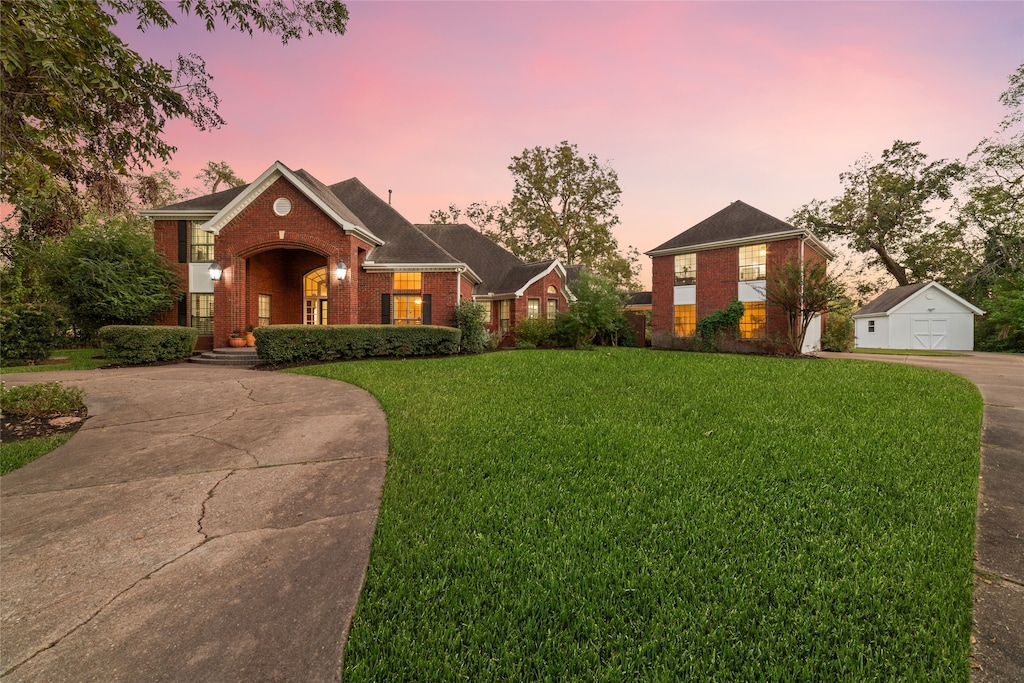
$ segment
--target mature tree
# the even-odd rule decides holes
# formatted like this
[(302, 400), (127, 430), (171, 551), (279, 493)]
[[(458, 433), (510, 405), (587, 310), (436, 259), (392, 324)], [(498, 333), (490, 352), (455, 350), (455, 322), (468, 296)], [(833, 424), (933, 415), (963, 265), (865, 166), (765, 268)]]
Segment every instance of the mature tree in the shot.
[(967, 262), (962, 232), (947, 223), (938, 223), (932, 213), (938, 204), (951, 198), (956, 183), (964, 178), (966, 170), (961, 162), (941, 160), (929, 162), (926, 155), (920, 151), (918, 142), (897, 141), (882, 153), (881, 161), (876, 162), (869, 156), (863, 157), (839, 177), (845, 190), (841, 196), (825, 201), (815, 200), (797, 210), (790, 220), (796, 226), (812, 228), (819, 237), (841, 243), (854, 251), (867, 255), (865, 268), (882, 267), (901, 286), (923, 278), (952, 279), (961, 276)]
[(598, 342), (613, 346), (617, 346), (623, 333), (631, 329), (626, 321), (622, 310), (625, 303), (625, 297), (617, 283), (610, 279), (584, 270), (573, 286), (575, 300), (571, 302), (568, 311), (557, 316), (555, 323), (556, 333), (562, 344), (579, 348)]
[(53, 238), (47, 239), (37, 257), (42, 281), (53, 300), (65, 309), (68, 319), (82, 338), (89, 340), (101, 326), (109, 324), (148, 324), (171, 307), (176, 299), (179, 280), (177, 273), (155, 250), (149, 222), (143, 219), (118, 217), (103, 221), (90, 217), (86, 222), (59, 241)]
[(840, 295), (842, 288), (827, 272), (827, 264), (822, 261), (807, 261), (803, 263), (796, 259), (791, 259), (775, 269), (772, 276), (767, 280), (764, 288), (766, 301), (781, 308), (787, 320), (787, 341), (790, 351), (797, 354), (801, 353), (809, 324), (814, 316), (828, 312), (830, 303)]
[(462, 213), (486, 234), (527, 262), (559, 257), (564, 265), (581, 265), (626, 287), (639, 288), (637, 280), (639, 252), (630, 246), (625, 256), (619, 252), (617, 241), (611, 231), (620, 221), (615, 212), (621, 193), (616, 172), (592, 155), (581, 155), (576, 145), (563, 141), (558, 147), (525, 149), (521, 155), (513, 157), (509, 167), (514, 179), (513, 196), (508, 204), (473, 203), (463, 212), (454, 203), (447, 209), (431, 212), (431, 220), (437, 222), (455, 222)]
[(239, 177), (225, 161), (217, 162), (209, 161), (206, 166), (194, 177), (202, 182), (203, 186), (211, 194), (217, 192), (221, 184), (231, 187), (237, 187), (246, 184), (246, 181)]
[(1024, 272), (1024, 105), (1024, 64), (1010, 78), (1010, 87), (1000, 96), (1000, 101), (1008, 110), (995, 135), (983, 140), (968, 158), (970, 172), (967, 184), (967, 197), (959, 212), (961, 226), (978, 237), (978, 252), (975, 266), (965, 279), (963, 292), (980, 302), (991, 287), (1006, 275)]
[[(155, 27), (165, 29), (176, 22), (165, 3), (148, 0), (20, 0), (0, 3), (0, 33), (3, 37), (0, 73), (0, 200), (13, 204), (20, 231), (29, 234), (66, 234), (84, 213), (81, 197), (84, 190), (106, 182), (109, 197), (113, 186), (156, 161), (167, 162), (176, 149), (161, 138), (167, 122), (184, 117), (202, 130), (223, 124), (202, 58), (196, 55), (179, 56), (174, 70), (139, 55), (110, 31), (118, 16), (133, 16), (140, 31)], [(174, 4), (180, 13), (200, 17), (211, 31), (219, 24), (251, 34), (257, 30), (279, 36), (283, 43), (315, 33), (343, 34), (348, 17), (346, 6), (337, 0), (244, 0), (230, 1), (178, 0)]]

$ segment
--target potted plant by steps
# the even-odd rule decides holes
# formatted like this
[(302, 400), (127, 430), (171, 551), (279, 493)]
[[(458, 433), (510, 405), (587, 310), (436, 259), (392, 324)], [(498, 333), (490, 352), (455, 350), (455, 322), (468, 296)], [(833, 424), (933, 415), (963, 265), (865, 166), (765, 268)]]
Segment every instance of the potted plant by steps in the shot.
[(240, 348), (246, 346), (246, 335), (239, 330), (235, 329), (229, 336), (229, 345), (234, 348)]
[(254, 327), (250, 325), (247, 329), (247, 332), (245, 336), (246, 344), (247, 347), (254, 348), (256, 344), (255, 337), (253, 333)]

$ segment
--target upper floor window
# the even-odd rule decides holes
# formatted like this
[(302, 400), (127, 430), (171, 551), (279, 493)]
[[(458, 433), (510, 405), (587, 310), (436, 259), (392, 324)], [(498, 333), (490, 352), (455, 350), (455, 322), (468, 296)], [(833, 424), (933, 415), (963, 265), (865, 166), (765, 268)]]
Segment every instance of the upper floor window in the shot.
[(396, 291), (420, 291), (422, 288), (422, 274), (419, 272), (395, 272), (393, 278), (393, 289)]
[(552, 296), (556, 296), (557, 294), (557, 288), (553, 285), (549, 285), (546, 291), (547, 295)]
[(764, 280), (766, 277), (766, 243), (739, 247), (739, 281)]
[(696, 253), (690, 253), (688, 254), (679, 254), (675, 256), (674, 277), (674, 285), (694, 285), (696, 282)]
[(190, 253), (190, 261), (197, 263), (212, 262), (215, 260), (214, 251), (214, 241), (215, 237), (213, 233), (202, 229), (200, 220), (191, 222), (190, 239), (191, 246)]

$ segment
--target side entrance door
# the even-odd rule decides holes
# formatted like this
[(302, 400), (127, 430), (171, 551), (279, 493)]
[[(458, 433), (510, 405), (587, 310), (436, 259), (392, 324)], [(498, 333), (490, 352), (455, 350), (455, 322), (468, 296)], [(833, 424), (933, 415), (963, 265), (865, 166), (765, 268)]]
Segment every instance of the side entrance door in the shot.
[(949, 341), (948, 329), (949, 319), (925, 318), (914, 318), (911, 325), (912, 339), (912, 348), (929, 350), (940, 349), (948, 349)]

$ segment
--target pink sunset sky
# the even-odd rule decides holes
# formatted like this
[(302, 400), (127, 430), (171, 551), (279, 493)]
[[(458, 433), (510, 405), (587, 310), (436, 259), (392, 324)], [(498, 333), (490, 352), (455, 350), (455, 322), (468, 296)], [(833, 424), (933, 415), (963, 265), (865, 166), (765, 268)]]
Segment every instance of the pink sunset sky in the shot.
[[(930, 158), (964, 158), (982, 138), (992, 134), (1005, 112), (997, 99), (1024, 58), (1024, 2), (559, 2), (350, 2), (348, 32), (343, 36), (313, 36), (283, 47), (274, 36), (247, 36), (221, 28), (210, 34), (191, 18), (168, 30), (135, 31), (129, 17), (123, 17), (117, 32), (144, 56), (170, 65), (178, 52), (195, 52), (205, 57), (227, 126), (202, 133), (179, 121), (168, 126), (165, 138), (179, 149), (171, 165), (187, 185), (208, 160), (228, 162), (245, 180), (253, 180), (277, 159), (330, 184), (356, 175), (383, 199), (393, 189), (393, 205), (412, 222), (426, 222), (430, 210), (479, 201), (508, 201), (512, 190), (510, 158), (534, 146), (552, 147), (566, 139), (616, 169), (622, 191), (616, 235), (621, 246), (649, 250), (739, 198), (783, 220), (808, 201), (839, 194), (839, 174), (865, 153), (876, 157), (896, 139), (919, 141)], [(642, 257), (644, 286), (650, 287), (649, 258)]]

